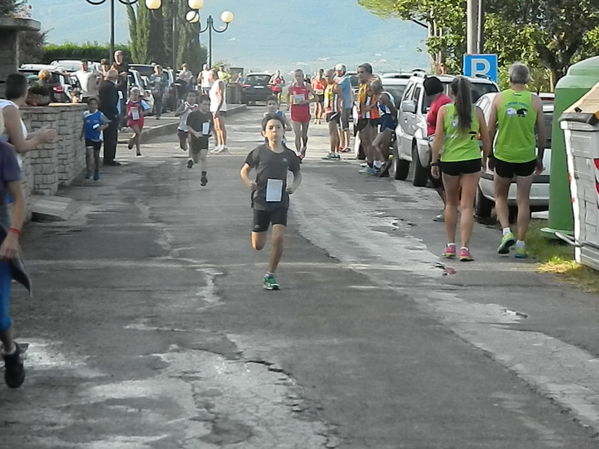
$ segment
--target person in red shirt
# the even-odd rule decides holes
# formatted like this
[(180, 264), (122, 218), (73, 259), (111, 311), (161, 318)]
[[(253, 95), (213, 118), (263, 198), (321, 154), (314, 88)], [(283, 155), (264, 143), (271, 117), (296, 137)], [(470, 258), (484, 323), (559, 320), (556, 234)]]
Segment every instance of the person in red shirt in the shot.
[[(444, 105), (452, 102), (452, 99), (445, 94), (442, 82), (436, 76), (426, 77), (423, 83), (427, 101), (430, 105), (426, 118), (427, 128), (427, 134), (429, 142), (429, 146), (433, 139), (436, 127), (439, 109)], [(429, 168), (429, 177), (433, 186), (441, 198), (445, 206), (445, 193), (441, 177), (435, 179), (430, 173), (430, 166)], [(439, 222), (444, 221), (444, 214), (442, 213), (432, 219)]]

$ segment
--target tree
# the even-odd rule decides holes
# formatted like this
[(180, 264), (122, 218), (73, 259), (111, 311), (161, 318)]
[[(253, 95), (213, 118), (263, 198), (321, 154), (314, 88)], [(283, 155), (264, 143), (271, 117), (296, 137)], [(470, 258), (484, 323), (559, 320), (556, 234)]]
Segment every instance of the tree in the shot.
[(38, 31), (24, 31), (19, 34), (19, 60), (23, 63), (40, 63), (43, 59), (45, 41), (47, 35), (47, 31), (42, 32)]
[(24, 0), (0, 0), (0, 16), (9, 16), (14, 14), (20, 11), (25, 5)]

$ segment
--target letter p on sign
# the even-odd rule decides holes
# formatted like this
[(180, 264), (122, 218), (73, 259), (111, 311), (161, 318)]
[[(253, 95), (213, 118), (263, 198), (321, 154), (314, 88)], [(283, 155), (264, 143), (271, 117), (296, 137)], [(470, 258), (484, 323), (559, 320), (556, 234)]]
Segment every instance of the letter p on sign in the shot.
[(495, 82), (498, 82), (498, 59), (496, 54), (477, 54), (473, 55), (469, 54), (464, 56), (463, 63), (463, 74), (466, 76), (470, 76), (474, 77), (479, 76), (486, 77)]

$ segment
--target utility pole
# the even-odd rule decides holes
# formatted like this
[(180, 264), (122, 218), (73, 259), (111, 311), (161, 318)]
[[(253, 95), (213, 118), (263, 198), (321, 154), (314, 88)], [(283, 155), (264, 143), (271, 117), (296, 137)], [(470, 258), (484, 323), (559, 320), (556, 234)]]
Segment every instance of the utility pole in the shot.
[(478, 30), (477, 37), (477, 54), (484, 54), (484, 4), (485, 0), (478, 0), (478, 15), (477, 26)]
[(477, 54), (478, 17), (478, 0), (467, 0), (467, 54)]

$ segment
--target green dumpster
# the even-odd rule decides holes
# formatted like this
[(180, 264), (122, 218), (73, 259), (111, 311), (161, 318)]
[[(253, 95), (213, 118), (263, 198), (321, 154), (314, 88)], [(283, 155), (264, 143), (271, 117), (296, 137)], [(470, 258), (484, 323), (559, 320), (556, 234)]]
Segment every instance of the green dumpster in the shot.
[(593, 87), (599, 80), (599, 55), (572, 65), (568, 70), (567, 75), (560, 79), (556, 85), (553, 121), (550, 184), (549, 218), (548, 227), (542, 230), (549, 236), (554, 237), (556, 232), (573, 235), (573, 220), (572, 201), (569, 183), (565, 142), (563, 133), (559, 123), (559, 118), (565, 110), (577, 101)]

